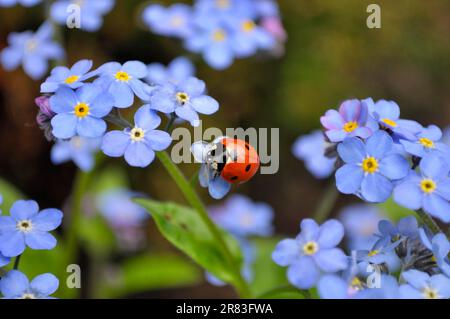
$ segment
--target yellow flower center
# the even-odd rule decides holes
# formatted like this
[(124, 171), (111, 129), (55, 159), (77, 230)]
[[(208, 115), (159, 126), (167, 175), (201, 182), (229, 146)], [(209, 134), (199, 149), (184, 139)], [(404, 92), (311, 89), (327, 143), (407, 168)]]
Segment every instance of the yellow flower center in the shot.
[(431, 259), (435, 264), (437, 261), (437, 259), (434, 254), (431, 258)]
[(83, 140), (78, 136), (74, 136), (70, 141), (71, 144), (74, 148), (79, 149), (83, 146)]
[(190, 98), (188, 94), (184, 92), (179, 92), (176, 94), (176, 98), (178, 102), (179, 103), (183, 105), (187, 103), (188, 102)]
[(419, 141), (419, 143), (423, 145), (424, 147), (429, 148), (433, 148), (435, 147), (434, 142), (427, 138), (420, 138)]
[(79, 118), (85, 118), (88, 114), (89, 116), (89, 106), (85, 103), (81, 102), (76, 105), (74, 109), (75, 113), (75, 115)]
[(345, 123), (343, 128), (345, 132), (350, 133), (354, 131), (354, 130), (358, 128), (358, 123), (353, 121)]
[(143, 129), (136, 127), (131, 130), (130, 135), (131, 139), (135, 142), (138, 142), (145, 138), (145, 131)]
[(18, 222), (16, 226), (18, 230), (24, 233), (30, 232), (33, 228), (32, 222), (29, 220), (22, 220)]
[(305, 244), (304, 243), (303, 250), (304, 254), (308, 255), (312, 255), (314, 254), (318, 251), (319, 247), (317, 243), (313, 241), (310, 241)]
[(170, 23), (172, 27), (182, 27), (180, 26), (184, 25), (185, 21), (183, 18), (184, 17), (176, 16), (172, 18)]
[(20, 299), (36, 299), (36, 296), (34, 294), (30, 293), (26, 293), (22, 295)]
[(122, 71), (118, 71), (115, 75), (116, 80), (123, 82), (128, 82), (131, 78), (131, 76), (126, 72)]
[(377, 255), (379, 252), (379, 250), (373, 250), (369, 252), (367, 256), (370, 257)]
[(256, 26), (254, 22), (255, 21), (249, 20), (248, 20), (242, 23), (242, 31), (246, 32), (250, 32), (254, 30)]
[(65, 81), (63, 82), (66, 84), (71, 84), (75, 82), (79, 79), (79, 76), (75, 75), (74, 75), (67, 77)]
[(361, 280), (357, 277), (354, 277), (351, 282), (350, 285), (353, 288), (357, 290), (362, 289), (363, 287)]
[(28, 52), (32, 52), (36, 50), (38, 46), (38, 42), (35, 39), (31, 39), (26, 42), (26, 49)]
[(242, 215), (240, 219), (240, 221), (241, 225), (245, 226), (249, 226), (253, 224), (254, 223), (254, 219), (251, 213), (247, 213), (243, 215)]
[(433, 193), (436, 189), (437, 186), (435, 182), (431, 179), (423, 179), (420, 184), (420, 186), (423, 192), (427, 194), (429, 194)]
[(365, 173), (373, 174), (374, 173), (378, 170), (378, 165), (379, 167), (378, 161), (373, 157), (368, 157), (362, 161), (362, 168)]
[(216, 0), (216, 4), (215, 2), (217, 8), (221, 9), (225, 9), (229, 8), (230, 4), (230, 0)]
[(440, 296), (438, 292), (434, 289), (430, 287), (425, 287), (422, 292), (425, 299), (440, 299)]
[(226, 34), (224, 30), (219, 29), (215, 31), (212, 36), (213, 40), (217, 42), (221, 42), (225, 40), (227, 35)]
[(397, 123), (394, 121), (390, 119), (384, 118), (385, 119), (381, 119), (381, 123), (382, 122), (388, 125), (389, 126), (393, 127), (397, 127)]

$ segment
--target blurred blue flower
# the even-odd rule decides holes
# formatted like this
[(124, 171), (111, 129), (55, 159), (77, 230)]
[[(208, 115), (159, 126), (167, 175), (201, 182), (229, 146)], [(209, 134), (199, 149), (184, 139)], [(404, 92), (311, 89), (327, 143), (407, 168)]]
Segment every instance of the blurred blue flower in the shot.
[(53, 249), (56, 245), (56, 239), (48, 232), (57, 228), (60, 224), (63, 216), (62, 212), (56, 209), (46, 209), (39, 212), (38, 204), (34, 201), (19, 200), (13, 204), (10, 210), (10, 216), (0, 216), (0, 252), (5, 256), (10, 257), (14, 257), (22, 254), (26, 246), (38, 250), (48, 250)]
[(364, 204), (357, 204), (348, 206), (341, 211), (339, 215), (339, 218), (344, 227), (347, 240), (347, 245), (350, 250), (363, 250), (372, 247), (378, 239), (378, 238), (375, 234), (378, 228), (378, 224), (384, 217), (380, 210), (375, 206)]
[(410, 169), (407, 160), (398, 154), (393, 152), (394, 146), (392, 138), (385, 131), (377, 131), (364, 143), (357, 137), (348, 138), (338, 145), (338, 152), (345, 165), (336, 171), (336, 182), (338, 190), (345, 194), (356, 194), (370, 202), (385, 202), (390, 196), (394, 186), (392, 181), (400, 180), (406, 176)]
[(316, 130), (307, 135), (300, 136), (293, 145), (292, 150), (293, 153), (298, 159), (303, 160), (307, 169), (315, 178), (322, 179), (329, 177), (335, 171), (335, 166), (336, 158), (330, 158), (325, 155), (327, 144), (323, 134), (320, 130)]
[(57, 291), (59, 284), (59, 280), (52, 274), (48, 273), (37, 276), (30, 282), (26, 275), (19, 271), (15, 270), (12, 270), (5, 274), (0, 281), (0, 291), (3, 295), (5, 299), (52, 299), (51, 295)]
[(149, 100), (147, 85), (142, 81), (147, 75), (147, 68), (144, 63), (137, 61), (129, 61), (122, 65), (120, 63), (114, 62), (105, 63), (98, 70), (99, 78), (94, 83), (100, 85), (111, 94), (112, 94), (115, 100), (114, 106), (121, 108), (126, 108), (130, 106), (134, 103), (134, 93), (141, 99), (144, 100)]
[(41, 84), (41, 93), (52, 93), (56, 91), (60, 86), (67, 86), (73, 89), (76, 89), (82, 86), (84, 81), (95, 74), (92, 72), (88, 73), (92, 66), (92, 60), (81, 60), (76, 63), (70, 69), (66, 67), (60, 66), (55, 67), (51, 72), (51, 75), (47, 78), (45, 82)]
[(155, 4), (150, 5), (144, 9), (142, 16), (144, 22), (150, 30), (157, 34), (165, 36), (170, 36), (182, 38), (189, 36), (192, 31), (192, 10), (190, 6), (178, 3), (169, 7), (165, 7)]
[(102, 136), (105, 132), (107, 127), (105, 122), (102, 118), (110, 113), (114, 104), (114, 99), (112, 95), (104, 91), (100, 86), (93, 84), (86, 84), (74, 91), (67, 87), (60, 87), (50, 99), (51, 110), (57, 114), (50, 120), (53, 128), (52, 134), (57, 138), (62, 139), (69, 139), (76, 135), (89, 138), (94, 138)]
[(378, 283), (375, 282), (373, 287), (370, 288), (368, 287), (358, 292), (357, 299), (400, 299), (399, 285), (397, 279), (389, 275), (381, 274), (380, 278)]
[(413, 269), (402, 273), (402, 276), (407, 283), (408, 284), (401, 285), (399, 289), (401, 297), (405, 299), (450, 299), (450, 279), (444, 275), (440, 274), (431, 276), (424, 272)]
[(180, 83), (184, 82), (189, 78), (195, 75), (195, 67), (189, 59), (185, 57), (179, 57), (175, 59), (166, 67), (160, 63), (153, 63), (148, 65), (148, 69), (147, 82), (151, 84), (164, 85), (167, 83), (171, 83), (176, 85)]
[(445, 156), (450, 154), (450, 147), (440, 141), (443, 135), (441, 130), (435, 125), (431, 125), (427, 128), (423, 128), (422, 132), (417, 135), (416, 139), (411, 141), (407, 140), (400, 140), (400, 142), (404, 147), (405, 151), (415, 156), (422, 158), (427, 154), (431, 152), (437, 152)]
[(101, 138), (84, 138), (79, 136), (75, 136), (68, 140), (58, 140), (52, 148), (51, 151), (51, 159), (52, 163), (56, 165), (64, 163), (69, 161), (73, 161), (80, 169), (86, 172), (92, 170), (95, 164), (95, 156), (96, 152), (100, 149), (101, 142)]
[(175, 85), (171, 83), (167, 83), (163, 86), (155, 89), (150, 99), (150, 105), (152, 109), (166, 113), (170, 113), (174, 112), (180, 118), (190, 122), (193, 127), (200, 125), (198, 113), (209, 115), (215, 113), (219, 108), (218, 102), (210, 96), (205, 95), (206, 87), (204, 82), (194, 77), (190, 77), (185, 81)]
[(422, 227), (419, 231), (421, 241), (424, 246), (433, 252), (433, 256), (438, 266), (444, 274), (450, 277), (450, 261), (448, 256), (450, 251), (450, 243), (445, 234), (439, 233), (433, 236), (429, 236), (429, 235)]
[(99, 195), (97, 199), (97, 206), (100, 212), (111, 225), (115, 229), (122, 229), (142, 226), (142, 223), (149, 218), (149, 214), (143, 208), (132, 201), (132, 198), (137, 196), (138, 194), (129, 190), (120, 188), (116, 188), (104, 192)]
[(199, 172), (199, 181), (200, 185), (204, 188), (208, 188), (209, 193), (212, 198), (217, 199), (222, 199), (231, 189), (231, 184), (227, 181), (220, 175), (216, 175), (212, 169), (209, 166), (207, 162), (207, 154), (209, 150), (209, 146), (216, 143), (217, 139), (210, 144), (203, 141), (196, 142), (192, 144), (191, 148), (191, 152), (194, 157), (196, 162), (202, 163)]
[(53, 33), (53, 27), (49, 22), (45, 22), (34, 34), (32, 31), (27, 31), (19, 33), (9, 33), (8, 40), (9, 47), (5, 48), (0, 54), (0, 60), (5, 70), (10, 71), (15, 69), (22, 64), (25, 72), (33, 79), (38, 79), (44, 76), (48, 69), (48, 60), (55, 60), (63, 58), (65, 53), (60, 45), (52, 41)]
[(380, 125), (383, 128), (393, 132), (394, 134), (393, 138), (396, 140), (399, 138), (410, 140), (416, 140), (416, 134), (420, 133), (423, 127), (418, 123), (414, 121), (400, 119), (400, 109), (397, 103), (390, 101), (382, 100), (375, 102), (370, 98), (363, 101), (368, 107), (369, 113)]
[(413, 171), (411, 171), (408, 177), (394, 189), (394, 200), (400, 205), (412, 210), (418, 210), (422, 208), (428, 213), (446, 223), (450, 223), (450, 177), (449, 179), (450, 166), (448, 162), (443, 158), (435, 153), (430, 153), (423, 158), (420, 163), (420, 175)]
[(294, 239), (285, 239), (278, 243), (272, 255), (273, 260), (280, 266), (289, 266), (288, 271), (288, 276), (289, 282), (300, 289), (308, 289), (312, 287), (316, 284), (323, 273), (334, 273), (338, 271), (346, 269), (348, 265), (348, 259), (342, 250), (336, 247), (340, 242), (344, 235), (344, 228), (340, 222), (336, 220), (329, 220), (320, 226), (313, 219), (304, 219), (301, 223), (301, 233)]
[(132, 166), (139, 167), (146, 167), (155, 159), (155, 151), (161, 151), (169, 147), (172, 141), (171, 137), (167, 132), (159, 130), (154, 130), (160, 125), (161, 120), (149, 106), (142, 106), (136, 113), (134, 117), (135, 121), (135, 127), (126, 129), (122, 131), (113, 131), (109, 132), (104, 136), (101, 148), (106, 155), (113, 157), (120, 157), (124, 156), (127, 163)]
[[(0, 267), (6, 266), (10, 262), (10, 258), (8, 258), (2, 255), (1, 251), (0, 253)], [(0, 193), (0, 206), (3, 202), (3, 197)], [(0, 216), (2, 212), (0, 208)]]
[(26, 7), (30, 7), (38, 4), (43, 0), (0, 0), (0, 7), (11, 7), (15, 5), (19, 4)]
[(115, 4), (115, 0), (58, 0), (51, 5), (50, 14), (53, 20), (62, 25), (66, 25), (68, 19), (73, 15), (72, 6), (79, 6), (80, 14), (80, 28), (85, 31), (92, 32), (99, 30), (103, 23), (103, 16), (109, 13), (113, 8)]
[(325, 134), (331, 142), (340, 142), (349, 137), (359, 137), (365, 139), (371, 136), (378, 128), (375, 122), (369, 117), (367, 105), (356, 99), (344, 101), (339, 108), (339, 111), (333, 110), (328, 110), (320, 119), (321, 122), (325, 129)]
[(445, 128), (443, 132), (443, 136), (441, 141), (447, 145), (450, 146), (450, 127), (446, 127), (448, 128)]
[(233, 195), (222, 204), (224, 205), (210, 207), (209, 211), (214, 221), (221, 227), (235, 236), (240, 238), (252, 236), (270, 236), (273, 231), (273, 222), (274, 214), (273, 210), (268, 204), (260, 202), (254, 202), (247, 197), (242, 195)]

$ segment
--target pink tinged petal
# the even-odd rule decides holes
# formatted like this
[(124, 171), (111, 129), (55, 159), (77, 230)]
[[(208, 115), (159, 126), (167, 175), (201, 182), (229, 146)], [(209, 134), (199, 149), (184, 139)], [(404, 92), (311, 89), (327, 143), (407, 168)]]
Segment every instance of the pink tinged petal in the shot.
[(343, 127), (345, 123), (341, 115), (338, 111), (334, 110), (328, 110), (320, 119), (321, 124), (327, 129), (330, 130), (341, 130)]
[(75, 106), (78, 102), (77, 96), (73, 90), (67, 87), (61, 87), (56, 91), (55, 95), (51, 96), (49, 101), (50, 105), (52, 111), (56, 113), (63, 113), (72, 112)]
[(56, 245), (57, 241), (54, 236), (48, 233), (49, 232), (36, 231), (32, 231), (26, 234), (25, 235), (25, 241), (27, 245), (28, 246), (33, 249), (40, 250), (49, 250), (53, 249)]
[(363, 170), (358, 165), (352, 164), (347, 164), (337, 170), (336, 175), (336, 184), (338, 189), (341, 193), (348, 194), (354, 194), (360, 189), (364, 176)]
[(216, 100), (209, 96), (204, 95), (196, 98), (192, 99), (191, 104), (195, 111), (199, 113), (209, 115), (214, 113), (218, 111), (219, 107), (219, 103)]
[(281, 266), (287, 266), (292, 264), (296, 259), (300, 257), (300, 249), (299, 244), (296, 240), (292, 239), (286, 239), (279, 242), (275, 248), (272, 254), (272, 258), (274, 262)]
[(320, 276), (320, 272), (313, 259), (307, 256), (303, 256), (297, 261), (289, 267), (287, 274), (289, 282), (299, 289), (308, 289), (314, 286), (317, 282)]
[(137, 78), (143, 78), (147, 76), (147, 68), (145, 64), (139, 61), (128, 61), (122, 66), (122, 70)]
[(19, 200), (13, 204), (10, 210), (11, 217), (17, 221), (18, 221), (31, 218), (38, 213), (39, 209), (39, 207), (36, 201), (30, 200)]
[(146, 167), (154, 160), (155, 156), (154, 151), (149, 148), (145, 143), (139, 142), (135, 142), (130, 144), (127, 148), (125, 152), (125, 159), (129, 165), (136, 167)]
[(84, 118), (79, 120), (77, 124), (77, 134), (80, 136), (90, 138), (96, 138), (101, 136), (105, 133), (107, 126), (105, 122), (103, 120), (95, 118), (91, 116), (88, 116)]
[(393, 198), (396, 203), (406, 208), (413, 210), (419, 210), (422, 206), (422, 198), (424, 194), (419, 188), (418, 184), (410, 181), (407, 181), (395, 187), (393, 194)]
[(111, 131), (104, 136), (101, 148), (104, 153), (105, 154), (111, 157), (119, 157), (123, 156), (127, 148), (131, 141), (129, 134), (125, 132), (121, 131)]
[(361, 185), (361, 189), (362, 195), (367, 201), (377, 203), (385, 202), (389, 198), (392, 193), (393, 188), (393, 184), (385, 177), (377, 173), (372, 174), (368, 174), (363, 180)]
[(400, 155), (396, 154), (394, 155), (388, 156), (384, 158), (380, 161), (379, 170), (381, 174), (388, 178), (392, 180), (396, 180), (401, 179), (407, 176), (410, 170), (409, 165), (406, 159)]
[(0, 283), (0, 290), (4, 297), (9, 298), (17, 298), (22, 296), (26, 292), (29, 287), (29, 281), (27, 277), (22, 272), (15, 270), (10, 270), (6, 275), (2, 276)]
[(337, 246), (341, 241), (344, 235), (344, 228), (342, 224), (338, 221), (334, 219), (330, 219), (321, 225), (319, 234), (317, 243), (318, 242), (320, 249), (327, 248), (332, 248)]
[(51, 231), (55, 229), (61, 225), (62, 217), (63, 219), (63, 214), (60, 210), (54, 209), (44, 209), (34, 217), (32, 219), (33, 229), (36, 229), (38, 231)]
[(48, 296), (54, 293), (55, 293), (58, 288), (59, 284), (59, 280), (53, 275), (49, 273), (45, 274), (44, 274), (37, 276), (31, 281), (30, 286), (31, 290), (36, 294), (42, 296)]
[(154, 131), (147, 132), (145, 138), (146, 141), (148, 146), (152, 149), (156, 151), (162, 151), (168, 148), (170, 145), (172, 141), (170, 134), (164, 131), (158, 130), (152, 130)]
[(138, 110), (135, 114), (134, 118), (136, 126), (145, 130), (150, 130), (154, 129), (159, 126), (161, 122), (161, 118), (158, 116), (156, 112), (151, 109), (150, 105), (145, 105), (138, 109)]
[(358, 121), (360, 117), (362, 108), (361, 105), (360, 101), (356, 99), (351, 99), (353, 100), (348, 100), (343, 102), (341, 105), (339, 109), (339, 113), (343, 119), (347, 122), (354, 121), (358, 122)]
[(337, 149), (340, 157), (344, 162), (349, 163), (361, 163), (366, 156), (366, 152), (364, 143), (360, 139), (356, 138), (347, 138), (343, 143), (339, 144)]
[(16, 232), (11, 232), (5, 233), (0, 236), (0, 252), (6, 257), (15, 257), (22, 254), (25, 249), (25, 243), (23, 234), (18, 231), (14, 231)]
[(329, 130), (325, 132), (325, 134), (331, 142), (335, 143), (343, 141), (348, 135), (344, 130)]
[(313, 257), (316, 263), (321, 270), (325, 272), (335, 272), (346, 269), (348, 266), (348, 259), (342, 250), (338, 248), (328, 249), (323, 250), (319, 248), (319, 250)]
[(450, 223), (450, 203), (438, 195), (436, 194), (430, 194), (432, 195), (427, 195), (423, 197), (423, 207), (426, 212), (430, 214), (439, 219), (445, 223)]

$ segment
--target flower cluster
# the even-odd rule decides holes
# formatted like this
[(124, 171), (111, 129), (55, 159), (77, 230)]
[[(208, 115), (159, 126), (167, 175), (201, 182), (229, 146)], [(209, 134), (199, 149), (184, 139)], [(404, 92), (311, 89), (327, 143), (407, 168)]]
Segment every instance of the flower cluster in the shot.
[(278, 6), (274, 0), (196, 0), (193, 6), (182, 4), (175, 4), (169, 7), (164, 7), (157, 4), (151, 4), (143, 11), (143, 19), (146, 25), (155, 33), (165, 36), (180, 38), (184, 43), (185, 48), (193, 52), (201, 54), (206, 62), (215, 69), (224, 69), (229, 67), (235, 58), (243, 58), (251, 56), (261, 50), (266, 51), (278, 51), (286, 39), (286, 35), (280, 20)]
[(0, 7), (11, 7), (19, 4), (23, 6), (28, 7), (34, 6), (40, 3), (43, 0), (0, 0)]
[[(6, 266), (12, 257), (20, 257), (27, 247), (34, 250), (50, 250), (54, 248), (57, 242), (55, 238), (50, 232), (60, 226), (63, 216), (62, 212), (56, 209), (45, 209), (40, 212), (37, 202), (30, 200), (19, 200), (12, 205), (9, 216), (0, 215), (0, 266)], [(51, 274), (44, 274), (36, 277), (30, 282), (24, 274), (16, 270), (11, 270), (3, 276), (0, 281), (0, 290), (5, 298), (18, 298), (27, 299), (46, 298), (57, 290), (59, 282), (57, 278)]]
[(384, 202), (392, 196), (397, 203), (412, 210), (422, 209), (429, 214), (447, 223), (450, 222), (450, 182), (449, 178), (450, 164), (450, 145), (444, 141), (442, 130), (434, 125), (425, 127), (414, 121), (400, 118), (400, 108), (395, 102), (383, 100), (375, 102), (370, 98), (363, 100), (349, 100), (342, 103), (338, 111), (329, 109), (321, 119), (324, 130), (324, 138), (317, 132), (308, 137), (303, 137), (294, 145), (294, 153), (305, 162), (308, 169), (319, 178), (326, 177), (334, 170), (331, 163), (336, 163), (336, 184), (339, 191), (345, 194), (353, 194), (368, 202), (378, 203)]
[[(82, 60), (76, 63), (70, 68), (60, 66), (53, 69), (51, 74), (41, 86), (41, 91), (44, 95), (36, 100), (39, 110), (37, 121), (48, 137), (57, 140), (52, 152), (52, 161), (56, 164), (72, 160), (83, 170), (91, 170), (94, 164), (94, 155), (99, 148), (107, 155), (113, 157), (124, 157), (129, 166), (146, 167), (155, 159), (155, 151), (162, 151), (170, 146), (172, 140), (169, 133), (156, 129), (162, 123), (158, 111), (174, 119), (190, 122), (194, 126), (199, 125), (199, 114), (212, 114), (220, 108), (218, 102), (206, 94), (206, 84), (193, 76), (194, 68), (186, 58), (178, 58), (165, 69), (161, 64), (152, 64), (148, 66), (138, 61), (129, 61), (123, 64), (115, 62), (106, 63), (92, 71), (92, 61)], [(141, 105), (134, 115), (134, 125), (120, 115), (120, 110), (129, 108), (137, 103)], [(107, 122), (119, 126), (120, 130), (108, 130)]]
[[(267, 237), (273, 234), (273, 223), (274, 213), (272, 208), (267, 204), (260, 202), (254, 202), (250, 199), (242, 195), (234, 195), (229, 198), (220, 206), (213, 206), (208, 209), (211, 217), (215, 223), (235, 237), (239, 243), (244, 256), (244, 260), (242, 270), (242, 274), (247, 281), (251, 281), (253, 276), (252, 270), (252, 266), (254, 262), (255, 254), (255, 248), (249, 239), (256, 237)], [(210, 274), (207, 274), (207, 279), (211, 284), (218, 285), (224, 285), (224, 283)]]
[(357, 237), (359, 241), (359, 247), (351, 246), (352, 254), (348, 258), (342, 250), (336, 247), (344, 236), (344, 227), (337, 220), (329, 220), (319, 227), (312, 219), (302, 220), (301, 233), (294, 239), (286, 239), (280, 242), (273, 253), (274, 262), (282, 266), (289, 266), (287, 275), (290, 282), (301, 290), (316, 287), (320, 297), (327, 299), (450, 299), (450, 262), (448, 256), (450, 249), (450, 243), (443, 233), (432, 235), (427, 226), (419, 227), (414, 217), (408, 217), (401, 220), (396, 225), (385, 219), (378, 221), (378, 228), (372, 232), (374, 223), (380, 216), (369, 207), (353, 206), (343, 213), (344, 220), (359, 212), (365, 215), (364, 219), (367, 232), (361, 234), (361, 226), (356, 232), (352, 225), (346, 227), (348, 238), (352, 244)]

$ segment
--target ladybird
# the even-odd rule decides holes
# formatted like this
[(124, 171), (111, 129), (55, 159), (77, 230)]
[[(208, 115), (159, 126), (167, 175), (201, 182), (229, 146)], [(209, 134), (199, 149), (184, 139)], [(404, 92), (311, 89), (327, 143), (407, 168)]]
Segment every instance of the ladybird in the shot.
[(226, 137), (222, 137), (217, 139), (212, 143), (207, 151), (207, 164), (213, 172), (213, 176), (221, 176), (226, 181), (233, 184), (238, 184), (243, 183), (251, 179), (257, 172), (260, 166), (260, 162), (259, 157), (255, 149), (248, 143), (240, 139)]

